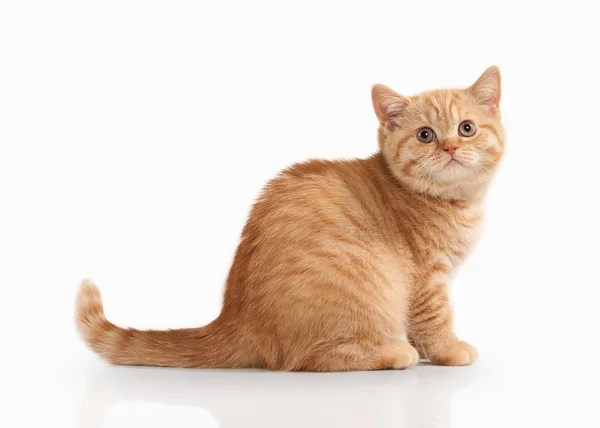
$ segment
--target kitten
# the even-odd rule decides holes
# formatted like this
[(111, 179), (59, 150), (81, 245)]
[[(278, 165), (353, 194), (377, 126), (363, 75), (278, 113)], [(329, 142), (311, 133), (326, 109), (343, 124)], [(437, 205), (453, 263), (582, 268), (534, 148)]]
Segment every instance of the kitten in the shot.
[(449, 275), (462, 262), (476, 240), (483, 196), (503, 152), (504, 140), (499, 111), (500, 72), (492, 66), (469, 89), (435, 90), (407, 98), (380, 84), (372, 88), (373, 105), (379, 121), (379, 152), (367, 159), (347, 161), (312, 160), (292, 166), (269, 182), (256, 203), (246, 224), (227, 280), (222, 313), (205, 327), (163, 331), (143, 331), (118, 327), (105, 319), (99, 291), (90, 281), (83, 282), (77, 301), (76, 326), (88, 345), (105, 359), (115, 364), (207, 368), (264, 368), (272, 370), (319, 371), (373, 370), (390, 368), (403, 369), (418, 363), (420, 354), (439, 365), (469, 365), (477, 359), (476, 349), (455, 337), (447, 287)]

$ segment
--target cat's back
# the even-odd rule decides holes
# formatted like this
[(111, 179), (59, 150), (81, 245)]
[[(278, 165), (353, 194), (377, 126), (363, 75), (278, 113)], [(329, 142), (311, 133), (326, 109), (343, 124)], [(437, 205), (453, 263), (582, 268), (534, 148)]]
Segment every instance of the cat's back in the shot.
[(364, 209), (368, 204), (361, 200), (361, 194), (365, 194), (365, 184), (368, 180), (369, 169), (366, 160), (357, 160), (342, 161), (312, 160), (295, 164), (284, 170), (267, 183), (252, 208), (238, 247), (230, 275), (230, 282), (237, 284), (257, 281), (266, 272), (278, 271), (285, 276), (288, 266), (302, 264), (307, 260), (328, 258), (327, 253), (362, 246), (367, 235), (368, 215)]
[(357, 186), (361, 184), (357, 177), (360, 172), (365, 169), (365, 160), (360, 159), (348, 160), (330, 160), (313, 159), (303, 162), (297, 163), (281, 171), (275, 178), (268, 182), (259, 201), (265, 201), (270, 197), (288, 196), (292, 201), (294, 197), (301, 198), (326, 194), (335, 197), (341, 194), (345, 195)]
[(284, 218), (300, 220), (305, 216), (312, 219), (322, 226), (338, 221), (346, 230), (353, 229), (366, 231), (376, 218), (383, 214), (377, 211), (381, 202), (383, 189), (382, 178), (386, 174), (382, 159), (376, 156), (366, 159), (338, 160), (334, 161), (324, 160), (312, 160), (295, 164), (284, 170), (267, 184), (254, 207), (252, 220), (268, 220), (269, 226), (278, 218)]
[(313, 160), (291, 166), (269, 182), (253, 207), (243, 233), (231, 273), (235, 283), (246, 284), (261, 288), (272, 282), (289, 286), (291, 277), (303, 282), (309, 273), (318, 276), (330, 277), (331, 271), (339, 269), (342, 278), (347, 278), (349, 268), (359, 271), (363, 278), (357, 282), (373, 283), (367, 279), (374, 272), (380, 272), (390, 266), (404, 265), (408, 256), (397, 235), (398, 224), (387, 204), (385, 184), (381, 182), (382, 169), (377, 158), (342, 161)]

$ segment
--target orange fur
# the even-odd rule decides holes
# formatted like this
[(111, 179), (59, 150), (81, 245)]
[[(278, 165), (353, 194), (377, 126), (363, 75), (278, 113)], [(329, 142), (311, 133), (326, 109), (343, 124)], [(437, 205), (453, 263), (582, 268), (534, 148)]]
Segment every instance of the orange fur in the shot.
[[(202, 328), (164, 331), (145, 331), (119, 328), (105, 319), (98, 289), (90, 281), (84, 281), (77, 302), (77, 327), (90, 348), (114, 364), (186, 367), (255, 367), (279, 370), (334, 371), (404, 368), (418, 363), (418, 353), (405, 337), (436, 365), (468, 365), (476, 360), (476, 349), (454, 336), (447, 286), (450, 274), (464, 259), (477, 237), (482, 198), (503, 151), (504, 139), (499, 115), (500, 79), (498, 68), (490, 67), (470, 89), (434, 90), (406, 98), (379, 84), (373, 87), (373, 104), (380, 123), (378, 153), (367, 159), (347, 161), (311, 161), (294, 165), (269, 182), (253, 208), (245, 228), (227, 280), (223, 309), (217, 320)], [(458, 135), (458, 126), (465, 120), (471, 120), (478, 129), (471, 138)], [(430, 128), (438, 138), (426, 145), (416, 138), (421, 128)]]

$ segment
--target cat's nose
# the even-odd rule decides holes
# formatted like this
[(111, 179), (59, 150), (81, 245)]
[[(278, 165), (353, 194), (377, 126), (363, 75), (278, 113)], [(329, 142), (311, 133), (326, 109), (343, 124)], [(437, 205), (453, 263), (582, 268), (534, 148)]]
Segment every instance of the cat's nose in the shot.
[(448, 145), (450, 146), (446, 146), (443, 150), (447, 152), (452, 156), (454, 156), (455, 153), (458, 148), (458, 146), (454, 145)]

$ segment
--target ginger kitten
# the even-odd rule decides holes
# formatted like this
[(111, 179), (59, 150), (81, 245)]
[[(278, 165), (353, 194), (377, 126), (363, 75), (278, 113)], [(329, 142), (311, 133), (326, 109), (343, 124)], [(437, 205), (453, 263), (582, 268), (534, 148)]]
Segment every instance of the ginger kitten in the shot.
[(256, 202), (245, 227), (226, 284), (222, 313), (205, 327), (163, 331), (143, 331), (118, 327), (105, 318), (99, 291), (90, 281), (83, 281), (77, 301), (76, 326), (89, 347), (113, 364), (209, 368), (264, 368), (274, 370), (320, 371), (373, 370), (391, 368), (402, 369), (418, 363), (419, 353), (439, 365), (469, 365), (477, 359), (476, 349), (454, 335), (447, 286), (450, 273), (463, 261), (477, 237), (483, 196), (503, 152), (504, 140), (499, 111), (500, 78), (499, 69), (490, 66), (472, 86), (466, 89), (434, 90), (407, 98), (380, 84), (372, 87), (373, 106), (379, 121), (379, 152), (367, 159), (347, 161), (312, 160), (292, 166), (270, 181)]

